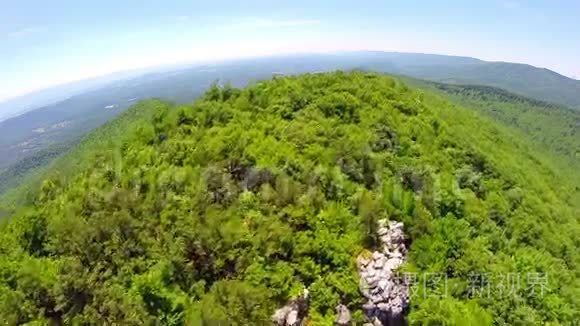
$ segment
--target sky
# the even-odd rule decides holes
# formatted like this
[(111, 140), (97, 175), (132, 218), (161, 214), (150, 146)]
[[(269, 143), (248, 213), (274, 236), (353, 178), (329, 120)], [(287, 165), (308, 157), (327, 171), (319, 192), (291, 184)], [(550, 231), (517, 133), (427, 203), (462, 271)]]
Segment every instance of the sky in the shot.
[(206, 0), (202, 1), (156, 0), (0, 0), (0, 101), (54, 85), (120, 71), (161, 65), (189, 63), (274, 54), (369, 50), (431, 53), (470, 56), (486, 60), (526, 63), (551, 69), (569, 77), (580, 78), (580, 0), (440, 0), (436, 1), (402, 0), (250, 0), (238, 1)]

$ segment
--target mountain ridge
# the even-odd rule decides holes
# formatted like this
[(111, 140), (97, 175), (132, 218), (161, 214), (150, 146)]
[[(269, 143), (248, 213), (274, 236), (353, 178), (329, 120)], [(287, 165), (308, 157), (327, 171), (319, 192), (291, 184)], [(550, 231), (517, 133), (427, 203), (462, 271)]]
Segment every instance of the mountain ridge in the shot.
[[(235, 325), (266, 324), (276, 310), (308, 288), (309, 297), (308, 322), (312, 325), (333, 325), (338, 304), (348, 308), (356, 324), (366, 322), (355, 258), (373, 249), (378, 220), (403, 221), (408, 243), (408, 259), (400, 271), (421, 277), (411, 290), (425, 295), (412, 296), (407, 318), (410, 324), (566, 324), (578, 318), (576, 275), (580, 266), (577, 208), (568, 196), (573, 191), (550, 166), (537, 159), (524, 144), (472, 111), (464, 110), (437, 93), (411, 88), (397, 78), (362, 72), (337, 72), (281, 77), (254, 83), (242, 90), (226, 85), (212, 85), (194, 104), (179, 105), (158, 101), (142, 101), (91, 135), (64, 166), (44, 179), (34, 198), (14, 213), (0, 233), (0, 313), (9, 323), (46, 322), (73, 324), (94, 321), (115, 324), (142, 324), (157, 321), (174, 324), (227, 321)], [(508, 295), (501, 289), (501, 275), (522, 274), (521, 285)], [(529, 294), (534, 279), (526, 278), (530, 270), (546, 278), (544, 293)], [(472, 294), (488, 289), (469, 281), (474, 273), (488, 277), (490, 288), (485, 297)], [(423, 283), (423, 278), (434, 273), (445, 275), (447, 281)]]
[[(20, 111), (24, 109), (29, 110), (33, 106), (39, 107), (47, 105), (70, 96), (79, 94), (92, 88), (96, 88), (100, 86), (106, 86), (107, 82), (112, 82), (126, 80), (157, 72), (161, 73), (186, 69), (206, 65), (223, 64), (223, 62), (241, 62), (245, 60), (262, 60), (273, 56), (257, 56), (257, 57), (246, 59), (231, 59), (218, 62), (207, 62), (173, 65), (158, 65), (147, 68), (116, 72), (111, 73), (104, 76), (91, 78), (79, 81), (73, 81), (63, 84), (42, 89), (20, 96), (5, 100), (0, 103), (0, 110), (12, 106), (22, 107)], [(395, 60), (400, 64), (407, 65), (414, 61), (431, 59), (431, 64), (444, 65), (458, 64), (465, 65), (478, 63), (481, 64), (498, 64), (521, 65), (533, 70), (539, 70), (551, 74), (555, 74), (560, 78), (570, 79), (580, 84), (578, 79), (572, 78), (546, 68), (524, 63), (518, 63), (503, 61), (489, 61), (467, 56), (423, 53), (380, 51), (343, 51), (327, 54), (313, 54), (277, 55), (272, 57), (287, 58), (306, 56), (361, 55), (370, 55), (384, 59)], [(38, 99), (34, 100), (26, 100), (28, 98), (41, 96), (51, 98), (51, 101)], [(574, 105), (580, 107), (580, 99)], [(394, 71), (382, 71), (389, 73), (397, 73)], [(0, 118), (1, 121), (7, 118)], [(83, 83), (88, 85), (81, 86)], [(425, 62), (420, 64), (424, 66)], [(72, 87), (74, 91), (70, 90)]]
[[(191, 102), (214, 82), (229, 83), (236, 87), (242, 87), (252, 82), (268, 79), (275, 75), (289, 75), (313, 72), (356, 69), (422, 77), (432, 81), (443, 81), (455, 84), (481, 84), (482, 78), (491, 76), (495, 78), (486, 79), (488, 86), (498, 87), (497, 75), (512, 83), (511, 92), (521, 95), (515, 88), (525, 87), (529, 90), (549, 93), (551, 99), (555, 96), (562, 98), (550, 89), (536, 89), (533, 83), (528, 84), (525, 80), (538, 78), (513, 78), (513, 71), (520, 73), (532, 69), (534, 77), (538, 72), (548, 80), (560, 80), (566, 77), (529, 66), (504, 63), (487, 63), (475, 58), (438, 55), (375, 51), (371, 52), (351, 52), (327, 54), (300, 54), (243, 59), (235, 61), (190, 66), (185, 65), (176, 70), (150, 72), (142, 76), (116, 81), (103, 87), (70, 97), (66, 100), (52, 104), (0, 122), (0, 170), (12, 174), (22, 170), (18, 167), (10, 167), (20, 161), (27, 167), (41, 166), (56, 153), (52, 148), (65, 149), (67, 144), (74, 143), (83, 135), (119, 114), (136, 100), (154, 97), (181, 103)], [(478, 78), (466, 78), (464, 71), (472, 71), (469, 75)], [(553, 105), (546, 102), (542, 107), (548, 108)], [(577, 84), (565, 79), (570, 86)], [(575, 99), (580, 92), (571, 94)], [(0, 189), (7, 189), (7, 182)]]

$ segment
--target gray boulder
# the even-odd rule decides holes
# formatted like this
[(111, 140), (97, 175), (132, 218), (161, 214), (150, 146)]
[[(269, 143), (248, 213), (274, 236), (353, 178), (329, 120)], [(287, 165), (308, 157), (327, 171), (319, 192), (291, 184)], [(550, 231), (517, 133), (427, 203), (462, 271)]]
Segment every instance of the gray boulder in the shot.
[(352, 325), (351, 315), (349, 310), (345, 305), (341, 304), (340, 304), (336, 306), (337, 317), (335, 323), (338, 326), (348, 326)]
[(288, 304), (279, 309), (275, 311), (271, 318), (273, 323), (279, 326), (298, 326), (303, 325), (304, 320), (307, 314), (308, 308), (309, 291), (305, 288), (303, 295), (288, 302)]
[(361, 292), (367, 301), (363, 306), (367, 320), (373, 325), (398, 325), (404, 323), (403, 313), (409, 304), (409, 292), (408, 285), (403, 282), (396, 275), (396, 270), (405, 262), (407, 251), (405, 245), (405, 235), (403, 229), (403, 223), (380, 220), (377, 225), (383, 251), (375, 251), (370, 258), (358, 257), (357, 262), (360, 279), (359, 287)]

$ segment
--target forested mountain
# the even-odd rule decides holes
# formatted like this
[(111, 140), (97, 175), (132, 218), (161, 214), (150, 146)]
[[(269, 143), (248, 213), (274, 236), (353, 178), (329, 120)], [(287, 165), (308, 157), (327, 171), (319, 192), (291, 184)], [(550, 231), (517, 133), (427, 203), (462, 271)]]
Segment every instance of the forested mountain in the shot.
[(419, 78), (454, 84), (482, 85), (500, 88), (535, 99), (569, 106), (577, 110), (580, 110), (580, 81), (566, 77), (547, 69), (542, 69), (528, 65), (503, 62), (482, 62), (474, 65), (423, 66), (407, 67), (400, 69), (399, 73)]
[(463, 104), (468, 107), (486, 115), (512, 129), (520, 131), (524, 134), (523, 138), (528, 138), (537, 146), (550, 152), (555, 156), (561, 159), (562, 163), (572, 169), (577, 169), (580, 158), (580, 112), (558, 105), (519, 96), (501, 89), (484, 86), (437, 84), (431, 84), (437, 89), (451, 96), (453, 100)]
[(146, 98), (159, 98), (180, 103), (191, 102), (214, 82), (219, 80), (226, 81), (238, 86), (243, 86), (250, 81), (271, 78), (273, 70), (269, 67), (254, 70), (250, 67), (231, 64), (215, 68), (202, 66), (183, 71), (151, 74), (135, 79), (120, 81), (99, 89), (73, 96), (63, 101), (46, 106), (7, 120), (0, 122), (0, 171), (19, 160), (42, 161), (42, 152), (51, 147), (74, 142), (91, 130), (115, 117), (137, 101)]
[[(136, 72), (130, 72), (114, 77), (121, 79), (99, 88), (105, 82), (99, 79), (93, 82), (70, 86), (66, 88), (72, 96), (63, 101), (50, 104), (16, 117), (0, 122), (0, 193), (19, 183), (21, 178), (37, 168), (45, 166), (57, 155), (69, 148), (88, 132), (116, 116), (137, 100), (147, 98), (161, 98), (179, 103), (191, 102), (216, 80), (241, 87), (250, 82), (269, 78), (274, 75), (289, 75), (311, 72), (356, 69), (402, 74), (450, 83), (466, 83), (496, 86), (535, 98), (570, 105), (576, 109), (580, 104), (580, 82), (559, 75), (551, 71), (524, 65), (505, 63), (491, 63), (472, 58), (423, 54), (378, 52), (354, 52), (350, 53), (297, 55), (259, 58), (192, 66), (175, 67), (133, 78)], [(563, 120), (567, 114), (561, 116), (561, 110), (556, 110), (557, 120)], [(53, 94), (47, 91), (49, 97), (62, 96), (62, 90)], [(70, 93), (78, 89), (88, 90), (81, 93)], [(112, 76), (103, 80), (114, 80)]]
[[(407, 317), (410, 324), (488, 325), (569, 324), (580, 318), (580, 254), (579, 202), (575, 201), (576, 185), (558, 173), (551, 161), (492, 121), (429, 90), (408, 88), (399, 79), (363, 72), (338, 72), (276, 78), (241, 89), (215, 84), (194, 104), (182, 105), (156, 101), (143, 101), (95, 132), (54, 166), (29, 202), (15, 211), (0, 231), (0, 314), (8, 324), (32, 322), (63, 324), (210, 324), (219, 321), (234, 325), (268, 324), (273, 312), (307, 288), (310, 294), (307, 320), (310, 325), (333, 325), (338, 303), (345, 304), (357, 324), (363, 324), (362, 298), (355, 259), (377, 246), (375, 232), (378, 219), (403, 222), (408, 239), (408, 261), (400, 271), (417, 276)], [(440, 275), (440, 281), (426, 280), (426, 275)]]
[[(142, 76), (146, 74), (161, 70), (161, 68), (148, 68), (146, 69), (132, 70), (116, 72), (102, 76), (67, 83), (39, 90), (0, 102), (0, 122), (15, 116), (60, 102), (75, 96), (90, 92), (108, 86), (117, 82)], [(167, 68), (162, 70), (167, 72)]]

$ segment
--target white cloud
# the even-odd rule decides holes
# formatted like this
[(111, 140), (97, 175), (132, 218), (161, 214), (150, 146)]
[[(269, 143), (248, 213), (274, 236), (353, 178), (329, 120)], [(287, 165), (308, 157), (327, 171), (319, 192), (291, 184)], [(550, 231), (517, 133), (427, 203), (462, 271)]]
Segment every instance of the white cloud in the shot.
[(8, 35), (7, 36), (11, 38), (20, 38), (39, 33), (46, 31), (46, 27), (36, 26), (30, 26), (8, 33)]

